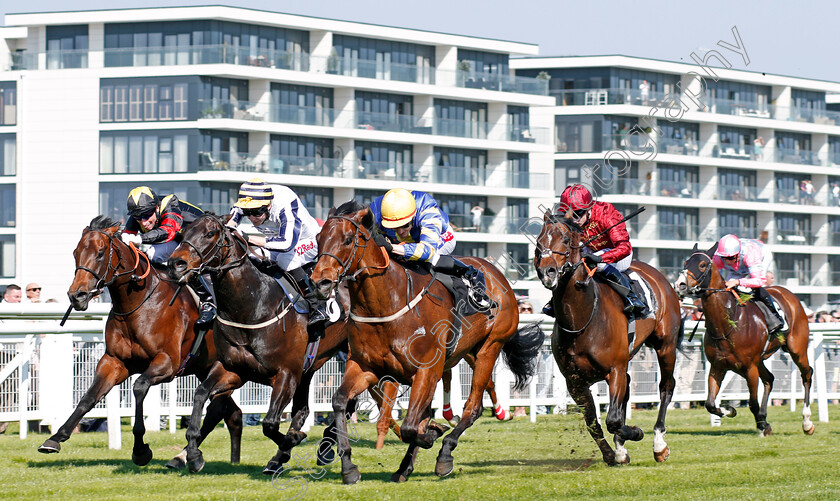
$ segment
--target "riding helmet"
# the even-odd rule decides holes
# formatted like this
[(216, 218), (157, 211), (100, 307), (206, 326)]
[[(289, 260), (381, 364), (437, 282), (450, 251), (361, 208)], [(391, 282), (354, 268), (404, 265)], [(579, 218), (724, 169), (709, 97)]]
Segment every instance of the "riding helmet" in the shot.
[(397, 228), (402, 226), (411, 221), (414, 217), (416, 213), (416, 203), (414, 195), (410, 192), (402, 188), (396, 188), (387, 192), (382, 199), (381, 208), (382, 219), (381, 224), (384, 228)]
[(247, 182), (242, 184), (239, 191), (238, 199), (234, 206), (243, 209), (253, 209), (269, 205), (273, 199), (273, 191), (270, 185), (266, 184), (261, 178), (254, 178)]
[(129, 194), (127, 201), (127, 208), (129, 216), (136, 218), (149, 214), (156, 210), (158, 204), (156, 194), (148, 186), (140, 186), (133, 189)]
[(741, 244), (739, 238), (733, 234), (728, 234), (720, 239), (715, 254), (716, 256), (725, 257), (731, 257), (739, 255), (741, 250)]

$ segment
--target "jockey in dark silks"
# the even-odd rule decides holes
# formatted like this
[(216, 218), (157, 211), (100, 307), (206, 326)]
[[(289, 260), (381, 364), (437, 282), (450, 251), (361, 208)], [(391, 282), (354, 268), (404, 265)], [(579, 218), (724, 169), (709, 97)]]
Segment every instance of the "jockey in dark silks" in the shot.
[[(624, 313), (628, 315), (642, 311), (647, 307), (632, 290), (629, 279), (622, 272), (628, 268), (632, 260), (632, 248), (622, 214), (610, 203), (593, 201), (592, 194), (582, 185), (577, 184), (567, 187), (561, 195), (561, 202), (557, 213), (564, 215), (571, 210), (573, 220), (583, 229), (584, 241), (609, 229), (606, 233), (591, 241), (581, 254), (589, 263), (597, 263), (597, 272), (606, 278), (608, 283), (621, 295), (625, 303)], [(550, 301), (543, 309), (543, 313), (555, 317)]]
[[(173, 194), (161, 197), (157, 195), (148, 186), (141, 186), (133, 189), (129, 194), (127, 202), (128, 218), (120, 239), (127, 244), (148, 245), (146, 253), (151, 261), (158, 264), (165, 264), (179, 243), (174, 240), (176, 234), (180, 233), (184, 227), (203, 214), (202, 210), (191, 204), (180, 200)], [(199, 315), (196, 325), (208, 325), (215, 317), (215, 308), (208, 279), (199, 276), (191, 281), (190, 285), (200, 298)]]

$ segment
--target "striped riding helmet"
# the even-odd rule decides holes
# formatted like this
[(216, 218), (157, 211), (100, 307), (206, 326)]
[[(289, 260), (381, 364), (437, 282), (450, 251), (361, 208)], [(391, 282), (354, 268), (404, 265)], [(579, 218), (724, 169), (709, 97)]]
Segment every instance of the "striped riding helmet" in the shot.
[(273, 189), (261, 179), (255, 178), (247, 182), (242, 184), (239, 191), (238, 200), (233, 206), (243, 209), (251, 209), (269, 206), (273, 198)]
[(127, 201), (127, 208), (129, 216), (136, 218), (140, 218), (144, 216), (148, 216), (156, 210), (158, 204), (156, 195), (148, 186), (140, 186), (133, 189), (129, 194)]

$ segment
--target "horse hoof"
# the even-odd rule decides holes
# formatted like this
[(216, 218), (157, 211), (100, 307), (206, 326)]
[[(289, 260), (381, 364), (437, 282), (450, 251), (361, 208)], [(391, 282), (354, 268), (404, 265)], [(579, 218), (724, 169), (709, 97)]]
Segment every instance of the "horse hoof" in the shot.
[(457, 426), (459, 423), (461, 419), (461, 417), (457, 415), (456, 415), (451, 419), (446, 419), (447, 423), (453, 428)]
[(407, 476), (399, 472), (395, 472), (390, 478), (390, 481), (394, 483), (402, 483), (407, 481)]
[(722, 417), (728, 417), (733, 418), (737, 416), (737, 412), (735, 408), (728, 405), (722, 405), (721, 408), (724, 411)]
[(769, 424), (765, 429), (760, 432), (760, 436), (765, 437), (770, 436), (772, 433), (772, 428)]
[(262, 473), (265, 475), (269, 475), (273, 476), (280, 475), (285, 471), (284, 465), (273, 461), (270, 461), (264, 468)]
[(176, 470), (181, 470), (186, 468), (187, 464), (180, 456), (175, 457), (165, 464), (165, 468)]
[(346, 471), (342, 471), (342, 480), (345, 485), (352, 485), (358, 483), (361, 478), (361, 474), (355, 465)]
[(803, 432), (807, 435), (813, 435), (815, 431), (815, 427), (812, 423), (810, 427), (811, 428), (804, 429), (806, 428), (803, 428)]
[(316, 463), (318, 466), (322, 466), (332, 464), (335, 459), (335, 454), (334, 449), (330, 448), (323, 451), (324, 452), (318, 451)]
[(151, 450), (145, 443), (138, 451), (132, 451), (132, 460), (135, 465), (140, 466), (144, 466), (148, 464), (151, 460), (153, 458), (153, 454)]
[(188, 465), (190, 473), (196, 473), (201, 472), (205, 465), (205, 461), (203, 460), (203, 456), (200, 452), (198, 456), (195, 460), (188, 460)]
[(654, 457), (656, 462), (663, 462), (669, 458), (670, 454), (670, 448), (666, 446), (663, 450), (658, 452), (654, 452)]
[(38, 449), (39, 452), (47, 454), (53, 453), (57, 453), (60, 451), (61, 447), (60, 443), (56, 441), (51, 439), (47, 439)]
[(453, 461), (451, 460), (447, 460), (445, 461), (439, 461), (436, 463), (435, 472), (439, 477), (445, 477), (449, 475), (453, 472), (454, 468)]
[(438, 423), (434, 420), (430, 420), (428, 424), (427, 431), (432, 431), (436, 433), (438, 438), (439, 437), (446, 433), (450, 429), (446, 424)]

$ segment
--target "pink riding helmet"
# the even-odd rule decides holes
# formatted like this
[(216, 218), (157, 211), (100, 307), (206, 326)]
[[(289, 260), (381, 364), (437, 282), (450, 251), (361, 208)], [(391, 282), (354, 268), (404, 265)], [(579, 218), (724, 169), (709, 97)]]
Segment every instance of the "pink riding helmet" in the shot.
[(739, 255), (741, 251), (741, 243), (738, 237), (733, 234), (728, 234), (721, 238), (718, 244), (715, 255), (722, 258), (727, 257), (735, 257)]

